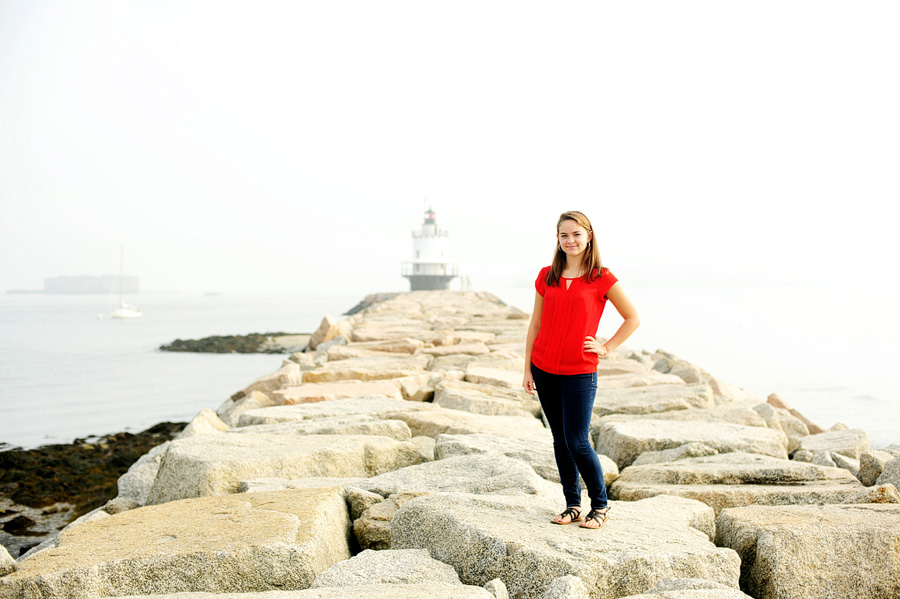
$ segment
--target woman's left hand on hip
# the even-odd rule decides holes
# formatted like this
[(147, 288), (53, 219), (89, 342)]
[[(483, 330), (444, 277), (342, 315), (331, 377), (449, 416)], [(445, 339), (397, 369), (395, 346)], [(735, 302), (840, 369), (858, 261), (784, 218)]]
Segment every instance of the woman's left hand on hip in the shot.
[(601, 358), (607, 357), (609, 352), (604, 345), (591, 336), (586, 336), (584, 344), (584, 351), (590, 353), (595, 353)]

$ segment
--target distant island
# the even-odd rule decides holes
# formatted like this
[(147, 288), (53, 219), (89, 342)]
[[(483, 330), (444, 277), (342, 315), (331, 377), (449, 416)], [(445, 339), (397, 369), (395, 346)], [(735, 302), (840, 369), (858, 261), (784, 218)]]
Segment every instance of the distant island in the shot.
[(58, 276), (45, 278), (43, 289), (39, 290), (27, 290), (19, 289), (7, 290), (6, 294), (104, 294), (121, 293), (134, 294), (139, 293), (139, 278), (131, 276), (120, 276), (112, 275), (98, 276), (83, 275), (79, 276)]

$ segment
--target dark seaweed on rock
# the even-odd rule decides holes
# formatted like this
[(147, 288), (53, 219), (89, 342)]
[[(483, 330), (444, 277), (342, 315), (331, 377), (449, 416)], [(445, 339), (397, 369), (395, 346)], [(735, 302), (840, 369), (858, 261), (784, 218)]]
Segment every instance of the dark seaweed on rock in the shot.
[(274, 347), (267, 345), (272, 337), (297, 334), (295, 333), (271, 332), (269, 333), (255, 333), (243, 335), (211, 336), (195, 340), (186, 340), (176, 339), (169, 344), (160, 346), (160, 351), (187, 352), (226, 353), (284, 353), (284, 349), (280, 347)]
[[(136, 434), (124, 432), (98, 438), (89, 442), (84, 439), (77, 439), (71, 444), (49, 445), (30, 450), (16, 449), (0, 452), (0, 494), (20, 505), (37, 508), (47, 507), (59, 502), (71, 503), (75, 506), (73, 517), (78, 517), (104, 504), (117, 495), (117, 480), (135, 461), (154, 447), (172, 438), (184, 428), (187, 424), (164, 422)], [(23, 526), (25, 522), (16, 520), (8, 526)]]

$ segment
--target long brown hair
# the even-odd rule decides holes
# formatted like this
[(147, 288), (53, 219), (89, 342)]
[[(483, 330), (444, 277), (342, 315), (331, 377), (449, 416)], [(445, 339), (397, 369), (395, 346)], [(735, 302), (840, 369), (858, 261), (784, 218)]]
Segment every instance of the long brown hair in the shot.
[[(583, 254), (582, 265), (585, 273), (584, 280), (588, 283), (601, 275), (604, 269), (602, 265), (598, 249), (594, 242), (596, 237), (593, 233), (593, 229), (589, 220), (583, 213), (576, 211), (568, 211), (561, 214), (557, 223), (557, 234), (561, 224), (567, 220), (572, 220), (592, 234), (592, 238)], [(549, 286), (558, 286), (566, 264), (566, 254), (559, 246), (557, 237), (557, 246), (550, 269), (546, 277), (545, 284)]]

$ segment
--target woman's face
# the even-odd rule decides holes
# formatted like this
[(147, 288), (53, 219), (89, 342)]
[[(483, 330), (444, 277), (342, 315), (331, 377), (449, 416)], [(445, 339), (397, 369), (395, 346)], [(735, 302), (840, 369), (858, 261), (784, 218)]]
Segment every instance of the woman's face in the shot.
[(592, 239), (592, 234), (574, 220), (565, 220), (559, 225), (557, 237), (558, 242), (563, 251), (569, 256), (580, 256), (586, 249), (588, 244)]

